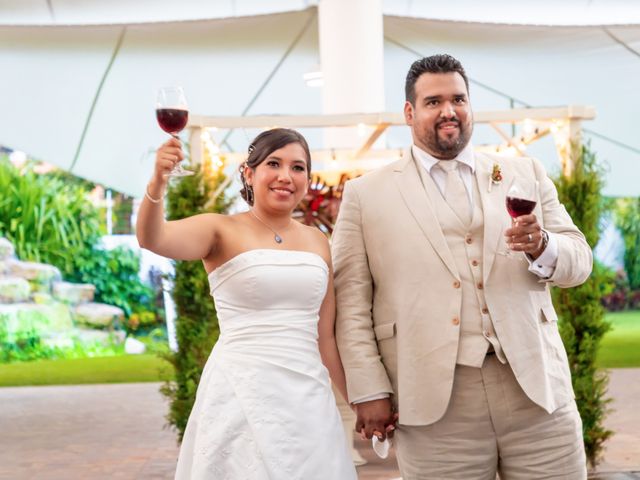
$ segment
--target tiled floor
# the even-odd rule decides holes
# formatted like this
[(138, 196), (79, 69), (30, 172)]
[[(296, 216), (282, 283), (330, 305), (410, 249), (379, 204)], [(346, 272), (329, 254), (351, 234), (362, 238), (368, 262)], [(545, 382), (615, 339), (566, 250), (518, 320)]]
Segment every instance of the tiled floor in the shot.
[[(158, 390), (159, 384), (122, 384), (89, 386), (0, 388), (0, 479), (4, 480), (147, 479), (171, 479), (178, 450), (173, 432), (163, 428), (166, 405)], [(617, 434), (609, 441), (605, 458), (595, 480), (623, 480), (640, 479), (640, 462), (640, 369), (622, 369), (612, 371), (609, 391), (614, 400), (613, 411), (606, 423)], [(368, 464), (358, 468), (360, 480), (388, 480), (398, 478), (399, 474), (393, 457), (383, 460), (377, 458), (370, 448), (368, 443), (357, 439), (356, 446)]]

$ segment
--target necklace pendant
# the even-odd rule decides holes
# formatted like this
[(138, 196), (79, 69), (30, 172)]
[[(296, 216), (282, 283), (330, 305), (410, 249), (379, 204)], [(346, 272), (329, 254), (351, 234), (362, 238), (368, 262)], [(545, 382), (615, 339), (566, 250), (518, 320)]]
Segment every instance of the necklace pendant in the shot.
[(283, 241), (283, 239), (277, 234), (275, 234), (274, 239), (276, 243), (281, 244)]

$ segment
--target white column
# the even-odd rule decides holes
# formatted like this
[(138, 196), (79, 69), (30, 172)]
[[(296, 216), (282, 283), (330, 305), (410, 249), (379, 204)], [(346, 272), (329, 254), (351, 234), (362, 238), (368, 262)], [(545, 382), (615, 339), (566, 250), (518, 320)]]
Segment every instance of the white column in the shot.
[(108, 188), (105, 193), (106, 215), (106, 223), (107, 235), (113, 235), (113, 205), (112, 190)]
[[(384, 92), (383, 34), (382, 0), (319, 0), (319, 34), (321, 65), (323, 76), (323, 113), (328, 114), (351, 113), (372, 113), (385, 111)], [(357, 151), (361, 145), (365, 143), (374, 128), (363, 126), (325, 129), (324, 136), (325, 148), (332, 149), (348, 148)], [(355, 465), (362, 465), (366, 462), (353, 446), (355, 415), (336, 391), (337, 401)], [(385, 145), (382, 136), (375, 145)], [(332, 167), (325, 164), (324, 169)], [(341, 162), (346, 159), (335, 159)]]
[[(383, 36), (382, 0), (319, 0), (319, 34), (321, 65), (323, 76), (323, 114), (347, 113), (366, 113), (381, 112), (385, 110), (384, 93)], [(365, 142), (372, 130), (373, 129), (343, 128), (326, 129), (324, 139), (326, 148), (357, 148)], [(384, 144), (384, 140), (378, 140), (378, 144)]]

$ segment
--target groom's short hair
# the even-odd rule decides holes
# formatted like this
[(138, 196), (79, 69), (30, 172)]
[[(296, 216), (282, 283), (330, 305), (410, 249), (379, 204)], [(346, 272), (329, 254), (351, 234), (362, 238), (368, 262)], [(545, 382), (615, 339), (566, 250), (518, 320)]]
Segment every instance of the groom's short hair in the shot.
[(447, 73), (456, 72), (460, 74), (464, 80), (468, 93), (469, 87), (468, 79), (462, 65), (457, 59), (450, 55), (446, 54), (437, 54), (417, 60), (411, 66), (406, 76), (405, 89), (405, 99), (415, 106), (415, 83), (422, 74), (427, 73)]

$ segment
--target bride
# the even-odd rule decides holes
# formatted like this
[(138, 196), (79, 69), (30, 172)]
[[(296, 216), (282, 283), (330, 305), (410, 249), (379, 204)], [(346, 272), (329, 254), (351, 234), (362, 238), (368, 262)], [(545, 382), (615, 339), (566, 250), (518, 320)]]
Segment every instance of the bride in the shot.
[(138, 214), (137, 236), (141, 246), (166, 257), (181, 260), (202, 260), (217, 309), (221, 333), (204, 369), (183, 439), (175, 479), (327, 480), (352, 480), (357, 479), (328, 376), (346, 399), (345, 379), (334, 337), (335, 302), (330, 252), (327, 238), (316, 228), (305, 226), (291, 219), (292, 212), (307, 191), (311, 169), (309, 148), (303, 136), (293, 130), (278, 128), (259, 134), (250, 146), (247, 160), (240, 170), (244, 188), (241, 193), (251, 208), (248, 212), (232, 215), (203, 214), (171, 222), (165, 222), (162, 199), (167, 181), (166, 175), (183, 157), (180, 141), (172, 138), (162, 145), (157, 152), (154, 172)]

